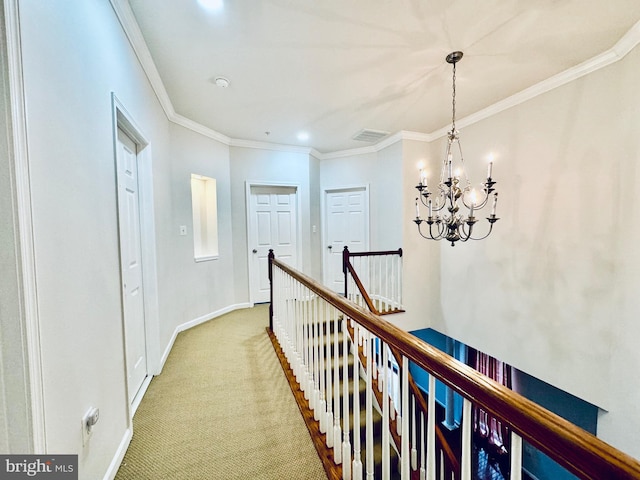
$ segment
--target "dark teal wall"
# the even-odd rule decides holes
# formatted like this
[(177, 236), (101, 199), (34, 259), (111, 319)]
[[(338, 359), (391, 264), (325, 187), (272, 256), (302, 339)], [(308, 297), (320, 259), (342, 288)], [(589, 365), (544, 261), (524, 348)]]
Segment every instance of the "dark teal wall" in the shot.
[[(525, 373), (514, 369), (514, 379), (517, 390), (520, 394), (589, 432), (595, 435), (597, 430), (597, 421), (598, 411), (597, 407), (551, 385)], [(558, 465), (548, 457), (530, 445), (525, 443), (523, 447), (523, 468), (536, 476), (540, 480), (572, 480), (577, 478)]]
[[(595, 435), (597, 430), (598, 408), (591, 404), (532, 376), (513, 368), (514, 390), (529, 399), (589, 432)], [(523, 468), (539, 480), (572, 480), (577, 478), (558, 465), (545, 455), (525, 442), (523, 448)], [(442, 334), (432, 329), (422, 329), (410, 333), (442, 351), (446, 353), (447, 345), (447, 340), (453, 340)], [(419, 387), (428, 393), (428, 374), (418, 366), (412, 363), (410, 367), (410, 371)], [(436, 401), (444, 406), (446, 402), (446, 388), (442, 383), (436, 382)], [(454, 357), (462, 360), (466, 358), (466, 346), (454, 340)], [(456, 394), (454, 402), (455, 420), (459, 422), (462, 406), (462, 398)]]

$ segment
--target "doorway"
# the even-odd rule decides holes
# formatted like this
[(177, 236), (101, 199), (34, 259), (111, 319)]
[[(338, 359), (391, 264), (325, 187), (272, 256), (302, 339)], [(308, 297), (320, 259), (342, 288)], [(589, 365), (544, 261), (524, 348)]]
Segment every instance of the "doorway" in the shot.
[(344, 275), (342, 269), (342, 252), (345, 245), (351, 251), (356, 252), (367, 251), (369, 247), (369, 201), (368, 188), (366, 186), (349, 188), (325, 190), (324, 206), (325, 218), (325, 233), (323, 253), (324, 276), (324, 285), (338, 293), (344, 293)]
[(145, 320), (145, 309), (143, 277), (138, 169), (138, 145), (123, 129), (117, 128), (117, 151), (118, 213), (122, 288), (127, 378), (129, 400), (131, 404), (140, 390), (148, 374)]
[(268, 258), (269, 250), (273, 249), (276, 257), (294, 268), (298, 268), (298, 258), (299, 254), (298, 241), (298, 188), (294, 186), (248, 185), (248, 232), (250, 295), (251, 303), (262, 303), (270, 301), (270, 286), (268, 276)]

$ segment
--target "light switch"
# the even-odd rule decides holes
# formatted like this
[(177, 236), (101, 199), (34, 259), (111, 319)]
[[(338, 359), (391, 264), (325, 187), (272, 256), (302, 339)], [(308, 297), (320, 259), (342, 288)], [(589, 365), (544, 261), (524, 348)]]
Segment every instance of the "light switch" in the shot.
[(187, 235), (187, 229), (186, 225), (182, 225), (179, 227), (180, 235), (183, 236)]

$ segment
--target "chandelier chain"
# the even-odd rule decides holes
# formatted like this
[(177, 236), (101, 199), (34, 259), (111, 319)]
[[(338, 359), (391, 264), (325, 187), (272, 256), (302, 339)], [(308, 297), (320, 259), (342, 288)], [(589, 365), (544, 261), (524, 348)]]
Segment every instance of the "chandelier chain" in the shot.
[(456, 82), (455, 84), (456, 78), (456, 63), (453, 63), (453, 71), (452, 98), (452, 133), (455, 134), (455, 130), (456, 130), (455, 126), (456, 110)]

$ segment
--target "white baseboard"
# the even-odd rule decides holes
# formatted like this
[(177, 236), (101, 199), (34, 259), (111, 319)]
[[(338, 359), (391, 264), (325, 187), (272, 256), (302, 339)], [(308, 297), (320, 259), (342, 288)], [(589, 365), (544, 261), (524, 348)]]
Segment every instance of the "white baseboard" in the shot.
[(249, 308), (254, 305), (250, 303), (239, 304), (231, 305), (217, 311), (210, 313), (189, 321), (177, 326), (173, 333), (171, 338), (160, 360), (160, 364), (157, 370), (156, 375), (160, 374), (171, 350), (179, 333), (189, 329), (220, 316), (238, 309)]
[(116, 452), (116, 453), (109, 466), (103, 480), (113, 480), (115, 477), (124, 457), (132, 438), (132, 431), (129, 427), (125, 432), (125, 433)]
[(151, 382), (154, 375), (148, 374), (145, 378), (138, 392), (132, 401), (130, 413), (131, 417), (134, 416)]

